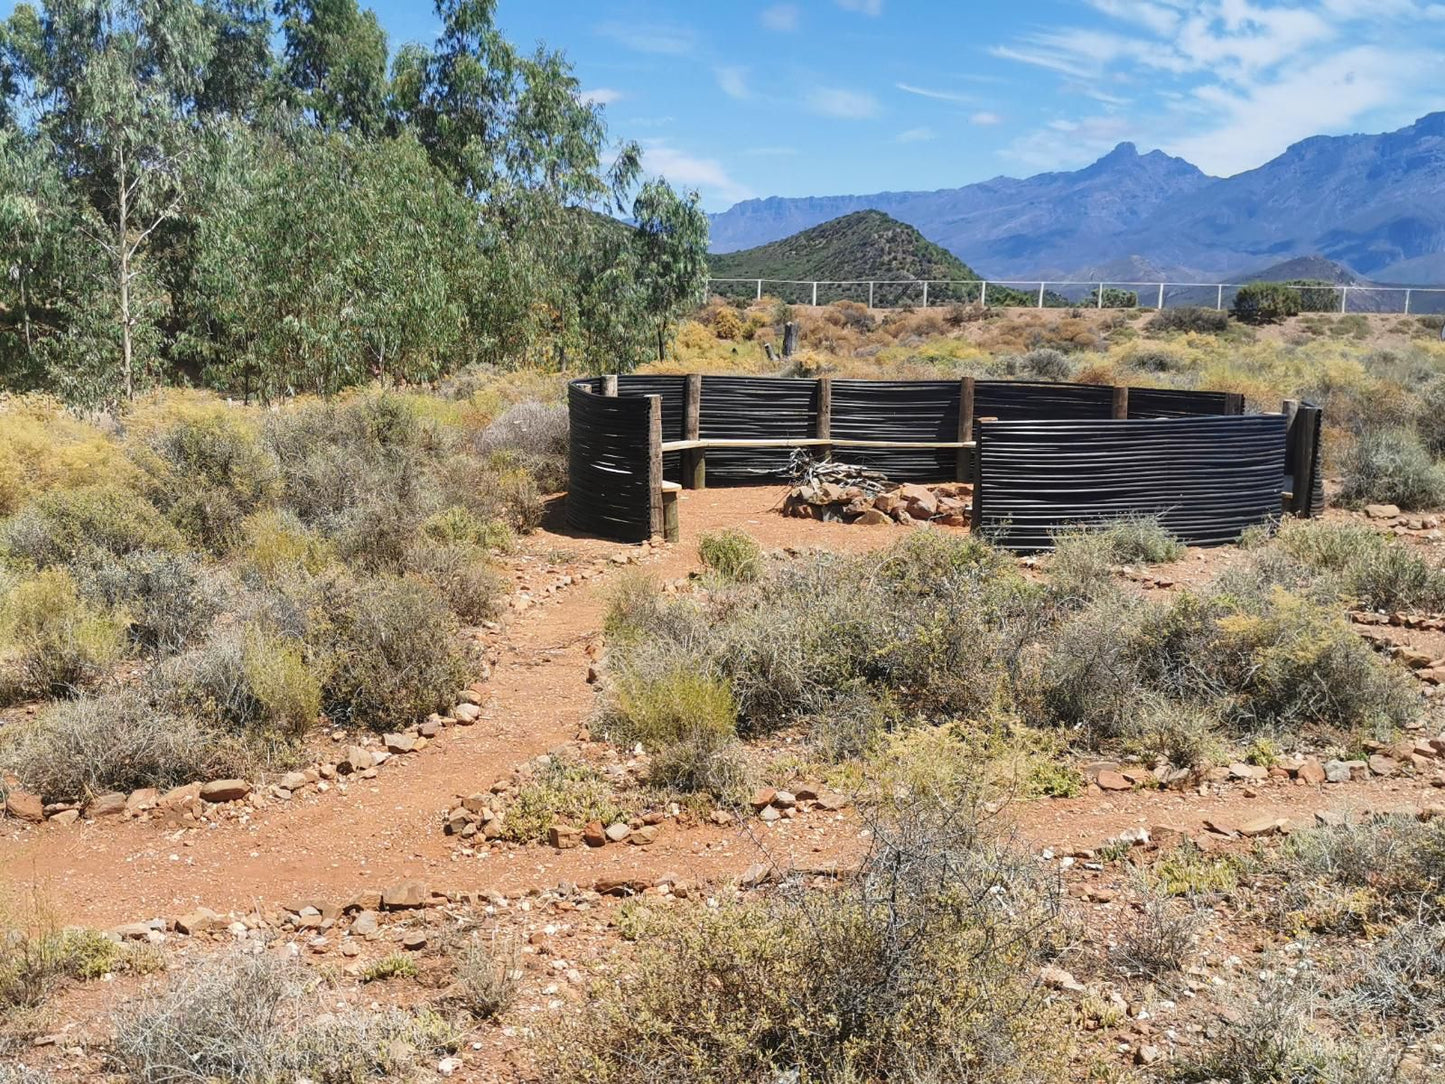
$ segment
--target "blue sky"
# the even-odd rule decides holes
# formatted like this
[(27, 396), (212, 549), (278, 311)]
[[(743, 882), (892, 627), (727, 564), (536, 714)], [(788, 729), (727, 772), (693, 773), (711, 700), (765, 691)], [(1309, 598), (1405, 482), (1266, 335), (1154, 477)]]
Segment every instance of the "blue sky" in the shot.
[[(641, 141), (649, 168), (701, 193), (711, 210), (751, 196), (828, 194), (949, 187), (997, 176), (1078, 168), (1125, 140), (1180, 155), (1218, 176), (1256, 167), (1310, 134), (1394, 129), (1445, 105), (1445, 3), (1428, 0), (1319, 0), (1306, 4), (1258, 0), (712, 0), (688, 3), (635, 0), (500, 0), (499, 21), (515, 42), (544, 41), (568, 53), (586, 89), (605, 102), (613, 134)], [(397, 37), (428, 37), (436, 24), (418, 5), (381, 0), (376, 9)]]
[[(568, 54), (587, 92), (606, 104), (611, 133), (642, 143), (648, 169), (701, 194), (712, 211), (752, 196), (834, 194), (956, 186), (1002, 174), (1018, 176), (1085, 165), (1124, 140), (1183, 156), (1214, 175), (1252, 169), (1307, 135), (1394, 129), (1445, 105), (1445, 0), (766, 0), (499, 0), (499, 22), (512, 39), (527, 46), (541, 41)], [(439, 27), (429, 0), (371, 0), (396, 46), (407, 40), (431, 41)]]

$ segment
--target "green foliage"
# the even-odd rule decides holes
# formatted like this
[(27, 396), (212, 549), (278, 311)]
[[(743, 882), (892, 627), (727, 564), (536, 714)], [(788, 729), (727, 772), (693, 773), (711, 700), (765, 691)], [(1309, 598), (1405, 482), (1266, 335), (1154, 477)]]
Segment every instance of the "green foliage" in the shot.
[(143, 550), (175, 551), (183, 546), (179, 534), (148, 501), (123, 488), (97, 485), (46, 491), (0, 527), (0, 543), (13, 556), (27, 560), (42, 568), (83, 561), (107, 554), (120, 557)]
[(1419, 549), (1389, 537), (1372, 527), (1310, 520), (1292, 520), (1283, 524), (1277, 536), (1277, 547), (1313, 573), (1329, 577), (1338, 584), (1340, 593), (1358, 605), (1380, 610), (1413, 609), (1435, 610), (1445, 606), (1445, 571), (1425, 557)]
[(125, 616), (103, 608), (94, 609), (81, 599), (72, 576), (63, 569), (48, 569), (17, 581), (0, 594), (0, 702), (18, 696), (69, 696), (107, 676), (123, 652), (127, 622)]
[(1173, 332), (1217, 335), (1229, 330), (1229, 313), (1200, 307), (1185, 306), (1176, 308), (1167, 308), (1154, 314), (1145, 325), (1149, 332), (1163, 333)]
[(12, 1010), (37, 1007), (64, 982), (94, 980), (119, 969), (122, 955), (120, 945), (89, 928), (74, 928), (58, 931), (32, 920), (19, 929), (7, 923), (0, 925), (0, 1018)]
[(581, 827), (595, 820), (607, 826), (618, 821), (626, 822), (633, 814), (632, 810), (617, 797), (614, 786), (600, 773), (588, 765), (554, 757), (522, 786), (506, 811), (504, 831), (507, 838), (521, 843), (540, 843), (547, 841), (549, 828), (558, 823)]
[(402, 953), (393, 953), (369, 963), (361, 972), (360, 979), (363, 983), (368, 983), (396, 978), (409, 979), (417, 977), (419, 970), (411, 957)]
[(1413, 433), (1402, 429), (1374, 429), (1361, 434), (1346, 456), (1342, 472), (1341, 500), (1357, 505), (1368, 503), (1393, 503), (1406, 510), (1438, 508), (1445, 504), (1445, 472)]
[(729, 582), (752, 582), (759, 578), (763, 570), (762, 549), (752, 537), (737, 529), (727, 529), (722, 531), (706, 532), (699, 538), (698, 549), (701, 560), (723, 580)]
[(456, 620), (435, 587), (412, 579), (378, 576), (359, 585), (335, 616), (331, 647), (330, 668), (324, 686), (324, 705), (332, 718), (377, 731), (400, 730), (433, 711), (444, 710), (467, 678), (466, 660), (458, 645)]
[(1138, 307), (1139, 301), (1137, 292), (1114, 287), (1096, 287), (1088, 296), (1082, 304), (1090, 307), (1112, 309), (1133, 309)]
[(617, 674), (611, 684), (606, 720), (607, 734), (621, 744), (639, 743), (650, 750), (658, 750), (696, 735), (730, 737), (737, 731), (737, 705), (727, 684), (684, 665), (664, 671), (624, 669)]
[(1300, 292), (1278, 283), (1259, 282), (1242, 285), (1237, 291), (1231, 312), (1234, 318), (1245, 324), (1269, 324), (1300, 314)]

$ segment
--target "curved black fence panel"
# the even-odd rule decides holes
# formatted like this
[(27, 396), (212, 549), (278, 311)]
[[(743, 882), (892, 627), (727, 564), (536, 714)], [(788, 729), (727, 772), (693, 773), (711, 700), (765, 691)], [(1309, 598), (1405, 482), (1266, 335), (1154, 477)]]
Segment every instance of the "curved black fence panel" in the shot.
[(1182, 541), (1198, 546), (1234, 542), (1245, 528), (1279, 518), (1285, 466), (1285, 419), (1280, 414), (1143, 420), (992, 422), (978, 425), (980, 492), (975, 524), (1010, 549), (1025, 551), (1051, 550), (1053, 532), (1075, 525), (1095, 525), (1126, 516), (1154, 515)]
[(1012, 381), (979, 381), (976, 386), (975, 401), (975, 418), (993, 417), (1002, 420), (1037, 419), (1086, 419), (1111, 417), (1113, 406), (1113, 388), (1101, 385)]
[(566, 506), (567, 524), (577, 531), (627, 541), (643, 541), (651, 535), (651, 493), (649, 475), (649, 400), (633, 396), (606, 397), (589, 391), (584, 380), (569, 385), (569, 484)]
[[(661, 401), (662, 417), (662, 440), (667, 441), (680, 440), (684, 438), (686, 375), (669, 375), (631, 374), (618, 377), (618, 396), (635, 396), (658, 395)], [(681, 453), (665, 453), (663, 458), (664, 478), (670, 481), (681, 481)]]
[(1164, 418), (1230, 414), (1231, 396), (1224, 392), (1147, 388), (1130, 388), (1128, 402), (1128, 418)]
[[(830, 436), (834, 439), (913, 442), (954, 441), (958, 439), (960, 381), (894, 381), (832, 380)], [(892, 480), (909, 482), (938, 481), (952, 478), (957, 468), (957, 452), (952, 449), (918, 450), (881, 450), (842, 448), (835, 450), (834, 459), (883, 471)]]
[[(817, 380), (801, 379), (703, 376), (701, 386), (701, 409), (699, 435), (701, 439), (794, 439), (814, 437), (817, 421)], [(791, 453), (789, 449), (712, 449), (707, 452), (707, 483), (752, 481), (786, 476)]]

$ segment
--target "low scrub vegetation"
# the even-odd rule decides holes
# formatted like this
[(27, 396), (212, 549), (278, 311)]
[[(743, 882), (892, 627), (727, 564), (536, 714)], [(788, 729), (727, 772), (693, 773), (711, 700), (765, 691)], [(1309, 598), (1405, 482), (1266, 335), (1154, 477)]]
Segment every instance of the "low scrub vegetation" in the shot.
[(1039, 1083), (1059, 1079), (1063, 1037), (1037, 976), (1055, 950), (1061, 899), (1058, 881), (1009, 846), (978, 808), (916, 793), (873, 822), (875, 842), (856, 876), (831, 889), (785, 886), (767, 898), (712, 909), (694, 908), (657, 914), (638, 929), (638, 955), (625, 976), (599, 987), (585, 1009), (538, 1043), (542, 1080), (559, 1082), (587, 1079), (609, 1084), (650, 1080), (768, 1084), (778, 1080), (974, 1080)]
[(1294, 528), (1206, 589), (1149, 599), (1121, 589), (1107, 571), (1117, 559), (1168, 560), (1179, 548), (1156, 524), (1134, 523), (1063, 537), (1043, 582), (1022, 577), (1011, 560), (979, 541), (920, 530), (878, 553), (780, 563), (761, 580), (669, 601), (640, 581), (614, 599), (602, 729), (615, 740), (661, 752), (683, 742), (726, 756), (735, 734), (747, 737), (807, 725), (820, 758), (839, 759), (864, 755), (884, 732), (930, 721), (1015, 718), (1089, 748), (1114, 747), (1194, 768), (1206, 765), (1228, 744), (1266, 737), (1287, 748), (1305, 737), (1344, 741), (1388, 733), (1418, 714), (1418, 698), (1405, 677), (1354, 635), (1340, 613), (1342, 585), (1365, 585), (1378, 596), (1402, 597), (1415, 572), (1376, 574), (1381, 562), (1357, 547), (1343, 575), (1330, 554), (1343, 549), (1318, 526)]
[(112, 431), (90, 430), (37, 398), (5, 406), (5, 418), (21, 422), (0, 525), (0, 704), (41, 700), (37, 718), (0, 735), (0, 764), (51, 801), (285, 763), (320, 719), (375, 730), (397, 729), (449, 704), (472, 670), (457, 630), (495, 616), (505, 588), (492, 554), (538, 521), (541, 491), (557, 487), (565, 465), (566, 415), (552, 404), (515, 399), (527, 383), (481, 372), (446, 395), (368, 391), (326, 402), (301, 400), (266, 413), (179, 391), (140, 401)]

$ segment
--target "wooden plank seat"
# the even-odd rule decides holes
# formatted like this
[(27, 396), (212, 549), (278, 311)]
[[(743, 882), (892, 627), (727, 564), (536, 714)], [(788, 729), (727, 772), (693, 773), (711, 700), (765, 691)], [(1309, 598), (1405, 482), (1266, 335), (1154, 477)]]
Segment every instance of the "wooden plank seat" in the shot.
[(661, 442), (661, 452), (704, 451), (710, 449), (750, 449), (826, 447), (885, 450), (961, 449), (975, 447), (975, 441), (944, 441), (930, 442), (908, 441), (876, 441), (821, 438), (753, 439), (712, 438)]

